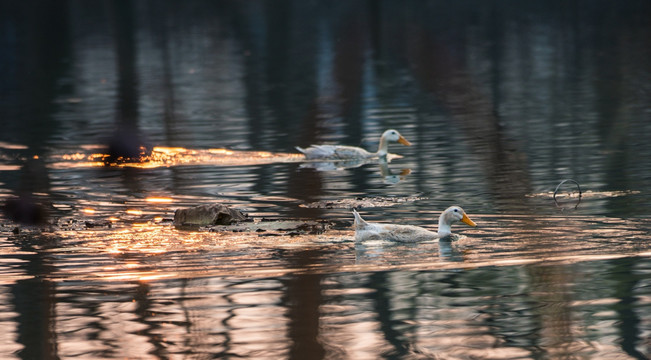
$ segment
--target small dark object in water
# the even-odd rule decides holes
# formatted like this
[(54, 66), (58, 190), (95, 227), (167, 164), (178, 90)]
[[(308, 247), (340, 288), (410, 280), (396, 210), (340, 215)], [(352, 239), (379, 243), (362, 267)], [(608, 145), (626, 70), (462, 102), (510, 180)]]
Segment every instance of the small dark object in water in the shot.
[[(326, 223), (316, 223), (308, 222), (310, 223), (305, 223), (300, 225), (296, 227), (296, 230), (301, 233), (304, 233), (312, 235), (316, 235), (321, 234), (327, 230), (330, 224)], [(290, 235), (292, 235), (291, 232)]]
[(104, 221), (85, 221), (85, 224), (86, 228), (102, 227), (106, 227), (110, 228), (112, 227), (112, 223), (110, 221), (106, 220)]
[(44, 225), (47, 221), (47, 212), (44, 206), (34, 201), (31, 197), (25, 196), (21, 196), (19, 197), (11, 198), (6, 201), (2, 209), (6, 217), (15, 222), (28, 225)]
[(281, 236), (281, 234), (275, 233), (262, 233), (257, 235), (259, 236), (257, 237), (274, 237)]
[(107, 140), (107, 153), (108, 157), (104, 160), (106, 165), (117, 164), (129, 162), (139, 162), (149, 152), (143, 140), (135, 129), (123, 128), (118, 128)]
[(247, 216), (238, 210), (230, 208), (221, 204), (216, 204), (212, 205), (202, 205), (186, 209), (176, 209), (174, 217), (174, 226), (195, 225), (199, 226), (216, 225), (229, 225), (233, 223), (243, 221), (247, 219)]
[(306, 204), (299, 205), (300, 207), (311, 208), (323, 208), (327, 209), (340, 208), (358, 208), (369, 207), (392, 206), (402, 203), (426, 199), (425, 197), (413, 195), (414, 196), (398, 197), (356, 197), (355, 199), (347, 198), (336, 200), (322, 200)]
[(554, 192), (553, 197), (554, 200), (557, 207), (561, 208), (562, 211), (564, 209), (559, 203), (556, 198), (556, 196), (560, 188), (564, 183), (569, 182), (575, 183), (577, 187), (579, 192), (578, 199), (577, 203), (575, 204), (574, 209), (577, 209), (581, 201), (582, 193), (580, 185), (578, 182), (572, 179), (565, 179), (558, 184)]

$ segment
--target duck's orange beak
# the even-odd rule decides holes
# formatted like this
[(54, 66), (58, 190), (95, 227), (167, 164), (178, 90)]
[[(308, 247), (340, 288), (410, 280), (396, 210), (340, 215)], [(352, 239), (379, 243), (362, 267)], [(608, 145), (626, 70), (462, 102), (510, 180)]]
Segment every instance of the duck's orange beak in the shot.
[(460, 220), (470, 226), (474, 227), (478, 226), (464, 213), (462, 219)]
[(398, 142), (402, 144), (407, 146), (411, 146), (411, 144), (407, 139), (402, 136), (400, 136), (398, 140)]

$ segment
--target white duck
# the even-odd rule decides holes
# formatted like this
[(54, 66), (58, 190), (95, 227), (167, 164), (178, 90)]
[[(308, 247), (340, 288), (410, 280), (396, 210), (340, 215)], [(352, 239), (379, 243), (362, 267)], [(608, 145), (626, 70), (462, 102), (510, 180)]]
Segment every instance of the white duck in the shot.
[(331, 160), (350, 159), (359, 159), (379, 157), (385, 157), (388, 153), (388, 142), (392, 141), (400, 143), (407, 146), (411, 146), (411, 143), (402, 136), (397, 130), (389, 129), (384, 132), (380, 138), (378, 151), (374, 153), (369, 152), (359, 147), (338, 145), (312, 145), (307, 148), (296, 147), (297, 150), (304, 154), (308, 160), (315, 159), (327, 159)]
[(356, 240), (360, 241), (372, 239), (379, 239), (396, 241), (401, 242), (417, 242), (421, 241), (447, 237), (451, 235), (451, 225), (456, 222), (461, 221), (475, 228), (476, 224), (469, 219), (463, 209), (457, 206), (451, 206), (444, 211), (439, 217), (438, 232), (433, 232), (421, 227), (410, 225), (401, 225), (381, 223), (373, 223), (365, 221), (353, 208), (353, 213), (355, 218), (354, 222), (355, 236)]

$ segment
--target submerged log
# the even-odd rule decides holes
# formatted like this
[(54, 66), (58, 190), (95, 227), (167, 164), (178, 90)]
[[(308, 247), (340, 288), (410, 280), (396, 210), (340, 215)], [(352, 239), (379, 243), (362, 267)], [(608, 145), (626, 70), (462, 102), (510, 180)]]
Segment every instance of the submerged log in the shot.
[(226, 206), (221, 204), (215, 204), (213, 205), (202, 205), (186, 209), (176, 209), (174, 217), (174, 225), (178, 226), (197, 225), (195, 226), (218, 225), (230, 225), (230, 224), (246, 220), (247, 216), (238, 210)]

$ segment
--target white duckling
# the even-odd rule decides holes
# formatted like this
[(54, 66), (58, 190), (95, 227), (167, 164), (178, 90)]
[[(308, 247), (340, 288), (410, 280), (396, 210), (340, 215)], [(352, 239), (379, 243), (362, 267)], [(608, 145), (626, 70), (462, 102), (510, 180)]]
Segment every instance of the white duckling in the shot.
[(315, 159), (327, 159), (331, 160), (348, 159), (359, 159), (379, 157), (386, 157), (388, 153), (388, 146), (389, 142), (398, 142), (407, 146), (411, 146), (411, 143), (402, 136), (397, 130), (389, 129), (384, 132), (380, 138), (378, 151), (373, 153), (367, 151), (359, 147), (338, 145), (312, 145), (307, 148), (296, 147), (297, 150), (304, 154), (308, 160)]
[(465, 223), (470, 226), (475, 227), (476, 225), (466, 214), (463, 209), (457, 206), (452, 206), (443, 211), (439, 218), (438, 232), (433, 232), (421, 227), (410, 225), (401, 225), (381, 223), (373, 223), (365, 221), (353, 208), (353, 213), (355, 218), (354, 222), (355, 236), (356, 240), (360, 241), (372, 239), (381, 239), (402, 242), (417, 242), (421, 241), (447, 237), (451, 235), (451, 225), (456, 222), (460, 221)]

